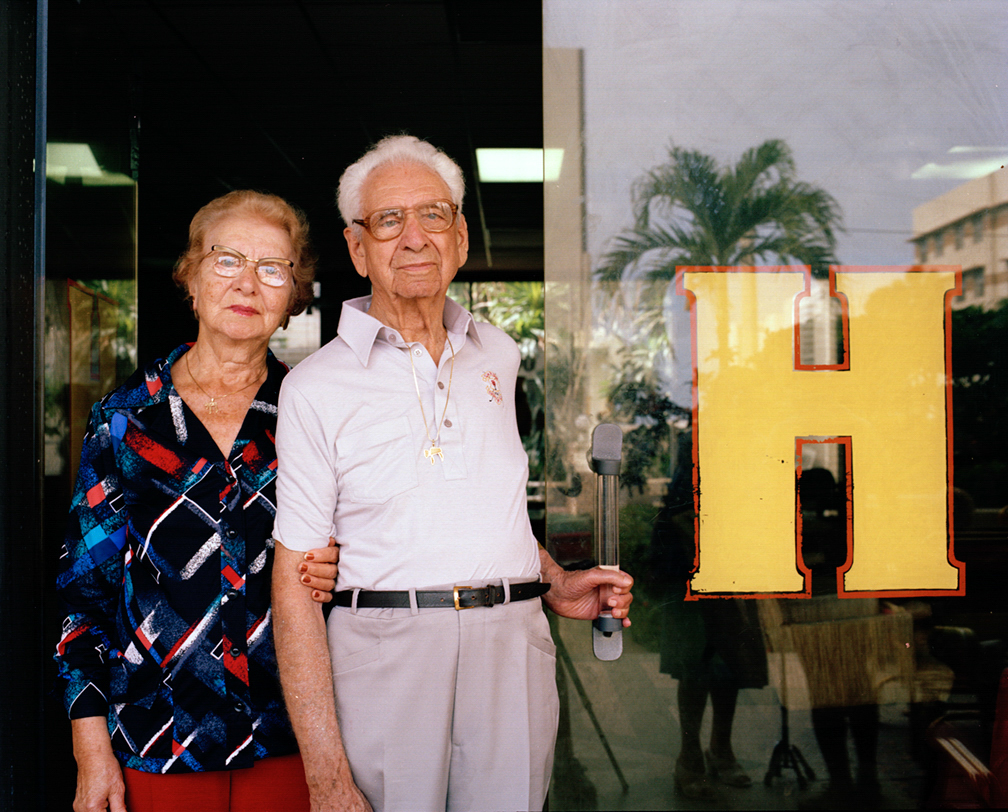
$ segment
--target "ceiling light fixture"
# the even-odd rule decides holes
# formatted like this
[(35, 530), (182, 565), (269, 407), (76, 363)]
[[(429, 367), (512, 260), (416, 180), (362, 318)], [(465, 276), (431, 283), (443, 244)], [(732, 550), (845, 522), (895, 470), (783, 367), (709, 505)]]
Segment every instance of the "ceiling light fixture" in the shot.
[(85, 143), (48, 142), (46, 146), (46, 178), (60, 184), (65, 184), (69, 179), (85, 186), (126, 186), (133, 185), (134, 181), (128, 176), (121, 173), (107, 172), (100, 167), (90, 146)]
[(563, 150), (558, 148), (543, 149), (529, 148), (477, 148), (476, 155), (479, 181), (483, 183), (528, 182), (542, 183), (555, 181), (559, 178), (563, 159)]

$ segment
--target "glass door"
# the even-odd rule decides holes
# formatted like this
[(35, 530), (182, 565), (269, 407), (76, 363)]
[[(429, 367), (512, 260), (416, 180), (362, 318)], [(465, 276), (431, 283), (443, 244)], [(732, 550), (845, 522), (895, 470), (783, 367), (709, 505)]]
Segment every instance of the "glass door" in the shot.
[(615, 663), (597, 660), (585, 627), (555, 619), (563, 710), (550, 803), (555, 809), (783, 808), (911, 808), (982, 790), (948, 757), (949, 739), (979, 730), (977, 759), (988, 758), (998, 679), (1007, 662), (1008, 624), (999, 585), (1008, 574), (1008, 450), (1002, 425), (1008, 391), (1002, 347), (1008, 346), (1008, 103), (1004, 83), (1006, 9), (990, 3), (778, 2), (632, 2), (544, 0), (544, 147), (561, 158), (559, 176), (545, 183), (546, 263), (546, 496), (548, 549), (568, 568), (592, 565), (596, 479), (586, 458), (595, 426), (613, 422), (623, 431), (619, 561), (636, 579), (631, 626)]

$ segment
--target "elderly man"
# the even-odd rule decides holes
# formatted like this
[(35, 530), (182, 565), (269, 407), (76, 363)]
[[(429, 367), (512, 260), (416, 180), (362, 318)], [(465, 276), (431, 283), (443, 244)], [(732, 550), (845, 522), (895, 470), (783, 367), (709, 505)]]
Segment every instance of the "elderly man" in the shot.
[[(468, 232), (462, 212), (463, 178), (457, 164), (432, 146), (407, 135), (384, 139), (342, 175), (338, 200), (351, 257), (357, 272), (371, 281), (372, 296), (344, 303), (336, 339), (297, 366), (286, 378), (280, 398), (277, 443), (280, 464), (273, 605), (276, 648), (287, 705), (304, 760), (314, 810), (359, 809), (418, 810), (541, 809), (551, 770), (558, 714), (554, 649), (540, 596), (555, 613), (590, 619), (607, 607), (626, 624), (632, 580), (626, 573), (599, 569), (567, 574), (536, 544), (526, 513), (527, 460), (516, 427), (513, 398), (520, 353), (511, 339), (446, 298), (447, 288), (468, 254)], [(288, 573), (300, 562), (301, 551), (324, 545), (332, 533), (341, 546), (335, 609), (328, 618), (328, 647), (321, 608)]]

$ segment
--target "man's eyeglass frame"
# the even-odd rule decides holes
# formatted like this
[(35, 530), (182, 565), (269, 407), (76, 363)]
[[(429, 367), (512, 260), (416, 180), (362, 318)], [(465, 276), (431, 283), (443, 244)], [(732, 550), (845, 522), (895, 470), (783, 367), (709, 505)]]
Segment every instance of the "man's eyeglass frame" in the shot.
[[(434, 229), (428, 228), (422, 219), (418, 219), (421, 229), (428, 233), (442, 233), (451, 229), (457, 220), (458, 214), (458, 206), (449, 200), (437, 199), (423, 202), (415, 206), (402, 208), (398, 207), (385, 207), (375, 210), (361, 219), (353, 219), (352, 223), (360, 226), (364, 229), (375, 239), (381, 241), (388, 241), (399, 237), (404, 229), (407, 214), (416, 212), (434, 204), (446, 204), (451, 213), (451, 217), (444, 228)], [(372, 230), (371, 222), (375, 215), (384, 214), (392, 212), (401, 212), (400, 222), (401, 226), (395, 233), (379, 236)]]

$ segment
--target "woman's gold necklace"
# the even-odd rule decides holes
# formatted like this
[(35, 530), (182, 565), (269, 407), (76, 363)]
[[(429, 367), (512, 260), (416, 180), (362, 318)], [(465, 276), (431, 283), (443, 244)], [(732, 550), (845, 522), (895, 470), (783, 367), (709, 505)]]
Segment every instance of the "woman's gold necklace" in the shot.
[(430, 436), (415, 369), (412, 350), (409, 351), (412, 374), (424, 424), (425, 432), (432, 446), (424, 450), (424, 455), (434, 466), (436, 456), (444, 460), (443, 452), (439, 445), (441, 427), (443, 426), (450, 396), (453, 373), (455, 352), (449, 337), (446, 332), (446, 338), (452, 354), (448, 387), (445, 399), (444, 409), (434, 439)]
[(240, 389), (218, 397), (211, 395), (201, 386), (191, 371), (188, 352), (184, 355), (188, 374), (201, 393), (209, 399), (204, 405), (205, 410), (210, 414), (215, 414), (218, 409), (218, 399), (223, 400), (241, 392), (249, 388), (255, 384), (260, 383), (263, 377), (262, 373), (253, 381)]

